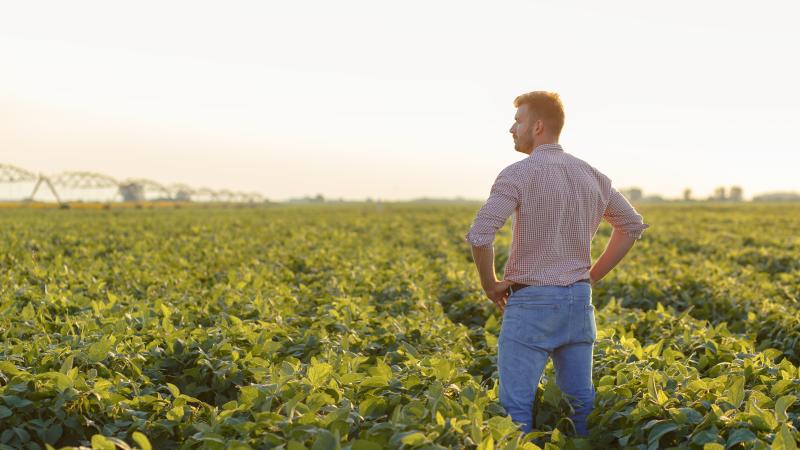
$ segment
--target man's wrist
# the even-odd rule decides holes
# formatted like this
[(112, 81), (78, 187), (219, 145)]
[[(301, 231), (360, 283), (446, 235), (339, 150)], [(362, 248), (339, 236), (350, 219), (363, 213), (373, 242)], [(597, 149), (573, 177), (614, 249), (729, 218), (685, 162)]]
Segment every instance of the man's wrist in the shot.
[(494, 286), (500, 281), (495, 277), (494, 279), (486, 282), (482, 281), (481, 284), (482, 287), (485, 291), (488, 290)]

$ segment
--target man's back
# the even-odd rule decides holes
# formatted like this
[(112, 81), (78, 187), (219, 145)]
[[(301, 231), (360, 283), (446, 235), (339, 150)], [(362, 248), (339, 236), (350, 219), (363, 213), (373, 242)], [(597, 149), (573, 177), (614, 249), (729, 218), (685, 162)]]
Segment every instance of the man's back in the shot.
[(491, 244), (497, 231), (514, 212), (513, 237), (510, 255), (505, 268), (504, 278), (514, 282), (535, 286), (550, 285), (564, 286), (589, 277), (591, 266), (591, 240), (603, 218), (632, 237), (639, 238), (647, 225), (642, 223), (642, 218), (613, 186), (609, 178), (584, 161), (564, 151), (560, 144), (544, 144), (538, 146), (528, 157), (505, 168), (498, 176), (492, 188), (490, 197), (478, 213), (466, 239), (474, 246)]

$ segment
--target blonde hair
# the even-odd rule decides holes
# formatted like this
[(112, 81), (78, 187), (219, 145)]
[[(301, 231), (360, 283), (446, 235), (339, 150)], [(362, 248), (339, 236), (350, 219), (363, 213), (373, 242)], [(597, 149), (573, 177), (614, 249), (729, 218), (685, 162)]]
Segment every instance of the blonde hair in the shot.
[(559, 95), (555, 92), (541, 91), (533, 91), (517, 96), (514, 101), (514, 106), (518, 108), (523, 105), (527, 105), (532, 118), (542, 120), (545, 124), (547, 129), (557, 137), (559, 136), (563, 127), (565, 117), (563, 105)]

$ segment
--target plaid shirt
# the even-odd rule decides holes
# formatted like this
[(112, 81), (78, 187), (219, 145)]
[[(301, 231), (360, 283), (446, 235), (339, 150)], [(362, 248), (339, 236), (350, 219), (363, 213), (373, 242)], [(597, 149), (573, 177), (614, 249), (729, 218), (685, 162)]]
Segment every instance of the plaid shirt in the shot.
[(504, 272), (504, 279), (530, 285), (569, 285), (579, 280), (588, 278), (591, 267), (590, 243), (603, 217), (616, 229), (639, 240), (644, 229), (649, 227), (626, 199), (612, 186), (609, 178), (584, 161), (565, 152), (559, 144), (544, 144), (536, 147), (527, 158), (510, 165), (500, 172), (491, 189), (489, 198), (479, 211), (465, 239), (474, 246), (491, 245), (497, 231), (513, 213), (513, 235), (510, 253)]

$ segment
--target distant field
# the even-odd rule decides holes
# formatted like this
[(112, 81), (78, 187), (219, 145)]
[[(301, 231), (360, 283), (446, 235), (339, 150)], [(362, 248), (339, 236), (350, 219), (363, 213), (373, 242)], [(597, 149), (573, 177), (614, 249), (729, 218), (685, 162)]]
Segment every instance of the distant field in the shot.
[[(650, 226), (620, 266), (593, 289), (599, 330), (594, 363), (596, 409), (589, 419), (591, 441), (573, 439), (567, 399), (555, 386), (552, 363), (547, 367), (537, 402), (536, 444), (525, 443), (497, 401), (496, 344), (502, 318), (482, 293), (464, 238), (479, 204), (389, 204), (278, 206), (267, 208), (56, 209), (6, 209), (0, 212), (0, 449), (74, 446), (162, 448), (301, 449), (459, 448), (498, 449), (531, 448), (790, 448), (800, 437), (800, 204), (681, 204), (643, 205), (638, 208)], [(498, 271), (506, 261), (510, 222), (495, 241)], [(593, 255), (598, 257), (611, 233), (605, 223), (594, 238)]]

